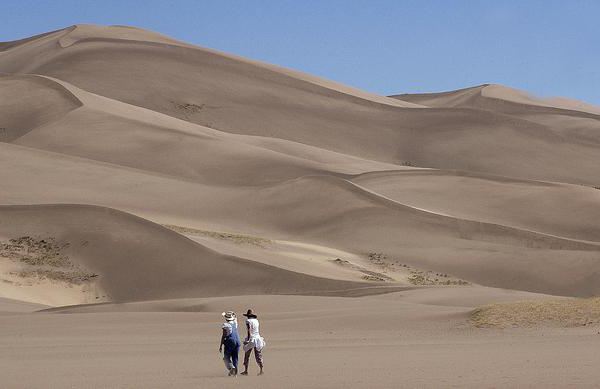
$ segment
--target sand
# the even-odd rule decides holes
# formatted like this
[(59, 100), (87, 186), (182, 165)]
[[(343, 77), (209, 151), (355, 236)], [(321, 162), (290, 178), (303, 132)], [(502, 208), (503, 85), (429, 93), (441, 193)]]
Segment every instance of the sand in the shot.
[[(125, 26), (78, 25), (0, 45), (0, 332), (0, 384), (1, 388), (94, 387), (295, 387), (593, 387), (597, 381), (599, 329), (596, 318), (580, 319), (590, 300), (566, 300), (600, 295), (600, 108), (564, 99), (541, 99), (508, 87), (487, 84), (450, 92), (380, 96), (302, 73), (192, 45), (152, 32)], [(226, 378), (217, 352), (220, 312), (231, 308), (241, 312), (251, 306), (258, 311), (268, 343), (266, 377)]]
[[(0, 335), (3, 346), (2, 358), (3, 388), (75, 387), (223, 388), (240, 386), (262, 388), (350, 387), (354, 388), (427, 387), (594, 387), (599, 377), (597, 369), (599, 338), (597, 329), (489, 330), (472, 329), (465, 322), (471, 308), (448, 305), (427, 305), (404, 301), (403, 295), (386, 295), (384, 300), (377, 297), (350, 298), (259, 296), (245, 296), (214, 299), (175, 300), (159, 302), (113, 307), (102, 306), (79, 313), (44, 313), (3, 316), (4, 328)], [(264, 350), (266, 376), (256, 377), (256, 366), (251, 364), (249, 377), (227, 378), (218, 353), (218, 320), (222, 306), (239, 310), (251, 305), (259, 312), (262, 332), (269, 344)], [(501, 291), (485, 290), (489, 298), (506, 298)], [(478, 290), (461, 290), (458, 299)], [(509, 298), (532, 298), (532, 296), (508, 294)], [(170, 308), (185, 312), (154, 312)]]

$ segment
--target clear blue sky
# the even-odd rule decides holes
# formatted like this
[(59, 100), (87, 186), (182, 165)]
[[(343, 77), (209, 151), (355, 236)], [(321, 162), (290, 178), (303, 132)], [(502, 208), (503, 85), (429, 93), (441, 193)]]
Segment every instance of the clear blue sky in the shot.
[(527, 90), (539, 96), (562, 96), (576, 98), (600, 105), (600, 0), (443, 1), (309, 0), (212, 1), (56, 0), (0, 0), (1, 11), (0, 41), (13, 40), (79, 23), (131, 25), (157, 31), (188, 42), (300, 70), (381, 94), (450, 90), (485, 83), (498, 83)]

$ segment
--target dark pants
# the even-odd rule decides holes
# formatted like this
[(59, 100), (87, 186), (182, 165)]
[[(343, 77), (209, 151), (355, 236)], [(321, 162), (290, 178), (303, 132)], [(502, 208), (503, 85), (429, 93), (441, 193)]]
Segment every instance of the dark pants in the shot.
[(224, 349), (224, 359), (225, 365), (227, 369), (235, 368), (237, 371), (238, 365), (238, 357), (240, 345), (239, 343), (227, 343), (226, 341)]
[(250, 356), (253, 350), (254, 350), (256, 363), (261, 369), (263, 366), (263, 359), (262, 352), (256, 349), (257, 348), (253, 348), (245, 352), (244, 361), (244, 365), (247, 369), (249, 362)]

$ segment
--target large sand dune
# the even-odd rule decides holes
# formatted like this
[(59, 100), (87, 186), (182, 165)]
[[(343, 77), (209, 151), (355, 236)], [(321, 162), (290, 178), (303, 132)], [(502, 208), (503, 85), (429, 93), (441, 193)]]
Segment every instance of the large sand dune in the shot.
[[(599, 239), (596, 225), (598, 197), (595, 189), (569, 185), (475, 175), (454, 178), (447, 172), (376, 161), (329, 150), (326, 140), (314, 146), (276, 137), (232, 134), (185, 120), (89, 92), (59, 79), (40, 76), (6, 75), (0, 78), (4, 85), (8, 114), (5, 126), (12, 132), (3, 153), (4, 204), (58, 203), (86, 203), (126, 210), (162, 223), (247, 233), (339, 248), (360, 256), (382, 251), (397, 262), (451, 274), (482, 284), (553, 293), (583, 295), (596, 293), (595, 271)], [(489, 111), (440, 111), (423, 109), (398, 112), (422, 115), (424, 122), (444, 113), (444, 118), (455, 117), (458, 127), (483, 118), (486, 126), (494, 128)], [(448, 107), (481, 95), (480, 87), (451, 93), (440, 98)], [(126, 28), (111, 29), (84, 27), (101, 41), (131, 31)], [(417, 134), (429, 147), (446, 147), (462, 138), (427, 139), (435, 134), (429, 131)], [(546, 129), (513, 120), (513, 132), (545, 136)], [(227, 60), (277, 73), (286, 71), (225, 56)], [(75, 46), (80, 38), (64, 43), (63, 39), (74, 32), (65, 31), (59, 47)], [(561, 269), (582, 264), (566, 278)], [(370, 139), (379, 144), (386, 137), (369, 132)], [(35, 104), (28, 104), (29, 91), (36, 91)], [(208, 55), (221, 55), (181, 45)], [(360, 149), (366, 145), (350, 138)], [(149, 33), (149, 41), (157, 43), (155, 36)], [(314, 136), (312, 144), (325, 138)], [(413, 147), (409, 153), (424, 151)], [(551, 260), (560, 254), (560, 262)], [(40, 37), (44, 41), (55, 35)], [(269, 117), (260, 122), (271, 123)], [(33, 148), (52, 152), (36, 152)]]
[[(377, 98), (294, 72), (197, 47), (177, 43), (156, 34), (122, 27), (100, 28), (90, 26), (76, 26), (15, 45), (0, 53), (0, 71), (11, 73), (35, 73), (54, 77), (91, 92), (226, 132), (280, 138), (379, 161), (428, 167), (468, 170), (518, 177), (597, 185), (596, 167), (600, 161), (597, 143), (590, 144), (557, 135), (549, 125), (509, 115), (499, 110), (485, 110), (457, 107), (418, 109), (411, 103), (399, 103), (397, 99)], [(537, 106), (552, 114), (569, 112), (558, 108)], [(595, 121), (597, 117), (586, 112), (586, 118)]]

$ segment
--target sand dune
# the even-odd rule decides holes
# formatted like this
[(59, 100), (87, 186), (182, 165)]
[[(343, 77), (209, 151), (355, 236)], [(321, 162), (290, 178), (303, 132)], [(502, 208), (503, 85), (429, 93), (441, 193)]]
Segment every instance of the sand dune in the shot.
[(526, 92), (517, 90), (499, 85), (485, 85), (455, 91), (438, 93), (397, 95), (393, 97), (406, 101), (413, 101), (439, 108), (465, 108), (498, 112), (520, 120), (524, 120), (542, 125), (549, 136), (559, 139), (565, 143), (575, 143), (596, 148), (600, 145), (600, 107), (565, 99), (541, 99), (530, 96)]
[[(598, 259), (598, 245), (494, 224), (440, 215), (401, 204), (366, 190), (340, 178), (320, 176), (302, 178), (270, 186), (239, 188), (209, 186), (90, 161), (5, 144), (2, 154), (5, 170), (2, 178), (5, 192), (14, 194), (12, 198), (4, 196), (6, 203), (18, 204), (60, 202), (76, 203), (84, 201), (134, 212), (158, 222), (221, 231), (237, 231), (274, 239), (298, 240), (341, 249), (364, 256), (371, 252), (384, 252), (397, 263), (407, 263), (418, 268), (445, 272), (481, 284), (560, 294), (585, 295), (594, 294), (597, 283), (593, 275)], [(575, 268), (565, 275), (564, 268)]]
[(191, 46), (184, 42), (173, 39), (158, 33), (128, 26), (121, 26), (117, 25), (109, 26), (104, 26), (88, 24), (75, 25), (63, 30), (63, 33), (58, 40), (59, 45), (64, 48), (75, 44), (81, 41), (98, 39), (105, 40), (124, 40), (156, 43), (170, 45), (177, 45), (187, 47)]
[[(188, 179), (221, 184), (250, 184), (254, 185), (325, 172), (346, 175), (375, 170), (399, 169), (394, 165), (366, 160), (292, 142), (274, 139), (232, 135), (183, 121), (145, 109), (129, 105), (88, 93), (65, 83), (40, 77), (7, 76), (2, 78), (24, 88), (31, 79), (62, 89), (76, 97), (81, 106), (76, 110), (65, 112), (50, 123), (31, 123), (32, 119), (41, 115), (33, 109), (23, 113), (21, 122), (8, 123), (7, 128), (24, 128), (20, 136), (14, 136), (13, 143), (97, 160), (180, 177)], [(59, 113), (50, 105), (46, 105), (57, 117)], [(160, 153), (154, 152), (158, 148), (162, 149)]]
[[(345, 252), (357, 267), (369, 265), (369, 253), (384, 253), (389, 266), (408, 264), (417, 269), (448, 273), (475, 283), (556, 294), (587, 295), (597, 293), (596, 271), (600, 237), (595, 223), (598, 204), (596, 189), (539, 180), (583, 183), (594, 187), (600, 155), (595, 130), (598, 121), (591, 111), (544, 103), (503, 87), (486, 85), (443, 94), (403, 95), (396, 99), (374, 96), (296, 72), (194, 46), (139, 29), (80, 25), (1, 46), (0, 71), (12, 73), (1, 76), (3, 142), (0, 199), (6, 205), (50, 204), (90, 204), (123, 210), (160, 223), (216, 231), (227, 231), (322, 248), (322, 253)], [(321, 265), (302, 272), (314, 276), (323, 271), (332, 278), (352, 279), (355, 273), (329, 266), (326, 255), (318, 254)], [(216, 290), (214, 286), (202, 288), (178, 292), (177, 297), (196, 297)], [(277, 266), (277, 250), (272, 250), (264, 259), (254, 252), (254, 261)], [(122, 300), (144, 298), (138, 293), (110, 292)], [(242, 256), (244, 249), (215, 244), (216, 248)], [(302, 269), (283, 253), (286, 271)], [(256, 293), (253, 288), (241, 285), (235, 293)], [(470, 173), (450, 173), (447, 168), (458, 168)], [(421, 170), (419, 166), (445, 168)]]
[(486, 108), (508, 113), (517, 111), (519, 106), (521, 110), (528, 109), (534, 112), (552, 112), (552, 110), (540, 110), (535, 108), (542, 107), (570, 111), (565, 114), (579, 114), (583, 116), (595, 116), (600, 115), (600, 107), (577, 101), (564, 98), (553, 98), (545, 99), (535, 97), (523, 91), (497, 84), (485, 84), (483, 85), (447, 92), (415, 94), (402, 94), (389, 96), (404, 101), (415, 102), (432, 107), (453, 107)]
[(594, 115), (600, 115), (600, 107), (564, 98), (554, 98), (544, 99), (536, 98), (525, 92), (506, 87), (499, 85), (489, 85), (482, 90), (482, 96), (487, 98), (498, 99), (521, 104), (544, 107), (563, 109), (590, 113)]
[[(291, 272), (239, 258), (222, 255), (204, 247), (170, 230), (137, 217), (106, 208), (70, 205), (26, 206), (0, 207), (0, 235), (6, 237), (34, 236), (44, 238), (53, 238), (70, 244), (66, 252), (71, 259), (93, 273), (98, 274), (99, 285), (112, 301), (124, 301), (159, 298), (168, 298), (246, 293), (327, 293), (369, 287), (366, 283), (329, 280)], [(226, 273), (228, 282), (227, 287), (221, 281)]]
[(5, 315), (19, 313), (27, 313), (42, 310), (48, 307), (40, 304), (29, 303), (22, 301), (3, 298), (0, 298), (0, 315)]
[(574, 185), (518, 180), (503, 177), (479, 175), (465, 172), (432, 170), (399, 172), (380, 172), (364, 174), (356, 177), (352, 181), (371, 190), (404, 204), (446, 214), (458, 218), (482, 221), (553, 235), (582, 240), (600, 241), (600, 231), (596, 222), (600, 217), (600, 198), (596, 189)]
[(30, 76), (0, 76), (0, 110), (2, 114), (0, 136), (0, 142), (10, 142), (39, 126), (43, 125), (58, 119), (67, 113), (81, 106), (81, 102), (67, 90), (58, 84), (40, 77)]
[[(287, 70), (184, 44), (167, 44), (153, 33), (119, 27), (76, 26), (32, 41), (21, 42), (0, 54), (0, 71), (15, 73), (36, 73), (54, 77), (91, 92), (226, 132), (280, 138), (368, 159), (391, 163), (440, 168), (476, 171), (516, 177), (597, 185), (598, 145), (583, 144), (574, 139), (557, 135), (550, 125), (508, 115), (501, 111), (494, 112), (461, 108), (407, 109), (414, 105), (395, 105), (388, 99), (383, 101)], [(552, 114), (568, 112), (557, 108), (539, 107)], [(62, 48), (58, 40), (68, 40), (71, 44)], [(597, 120), (594, 115), (586, 114), (590, 120)]]

